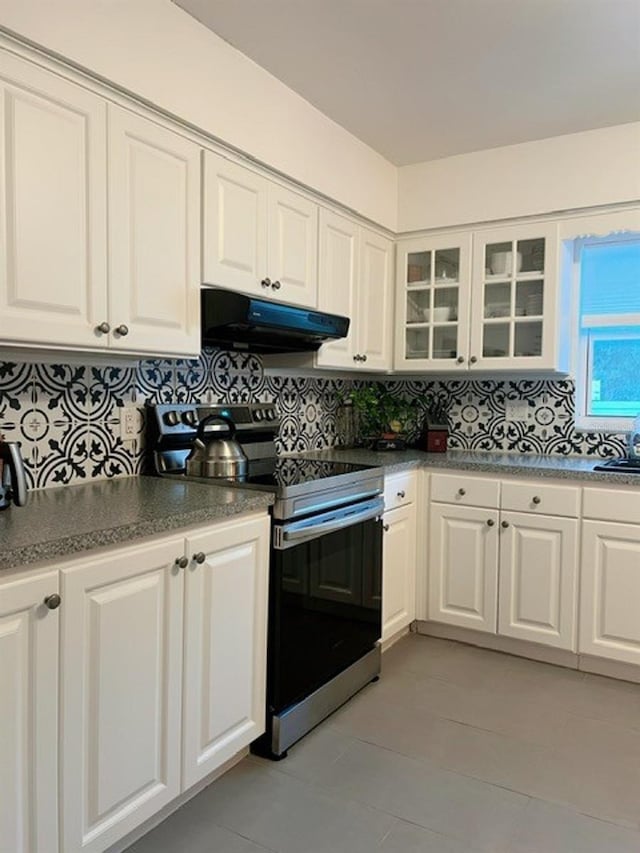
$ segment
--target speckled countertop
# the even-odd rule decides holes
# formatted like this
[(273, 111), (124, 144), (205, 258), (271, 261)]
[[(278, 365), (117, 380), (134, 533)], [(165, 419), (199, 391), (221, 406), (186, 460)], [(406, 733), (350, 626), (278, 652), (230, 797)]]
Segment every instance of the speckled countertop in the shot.
[(545, 478), (578, 480), (594, 484), (603, 483), (640, 486), (640, 475), (610, 472), (594, 472), (593, 467), (603, 460), (559, 456), (473, 451), (449, 451), (445, 453), (429, 453), (417, 450), (378, 452), (361, 449), (341, 450), (332, 449), (303, 454), (307, 456), (379, 466), (390, 472), (413, 468), (432, 468), (484, 472), (498, 476), (511, 474)]
[(59, 557), (64, 558), (83, 551), (129, 541), (146, 536), (165, 533), (196, 524), (204, 524), (239, 514), (265, 510), (273, 501), (273, 494), (205, 484), (177, 482), (151, 477), (133, 477), (31, 492), (27, 506), (20, 508), (13, 507), (0, 513), (0, 571), (18, 567), (28, 568), (31, 564)]

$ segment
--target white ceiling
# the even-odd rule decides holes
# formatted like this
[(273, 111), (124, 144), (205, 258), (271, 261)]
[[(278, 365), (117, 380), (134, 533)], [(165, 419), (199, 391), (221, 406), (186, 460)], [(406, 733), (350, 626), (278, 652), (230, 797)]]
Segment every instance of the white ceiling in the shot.
[(177, 4), (393, 163), (403, 165), (462, 153), (640, 120), (640, 0), (174, 0)]

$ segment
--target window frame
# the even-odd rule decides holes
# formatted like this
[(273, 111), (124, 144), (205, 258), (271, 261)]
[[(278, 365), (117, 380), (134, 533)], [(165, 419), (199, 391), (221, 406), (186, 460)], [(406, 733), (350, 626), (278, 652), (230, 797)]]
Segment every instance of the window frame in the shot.
[(640, 241), (640, 231), (626, 231), (577, 238), (573, 239), (573, 307), (572, 316), (575, 341), (573, 364), (573, 373), (575, 385), (575, 405), (574, 424), (576, 431), (630, 433), (633, 428), (635, 417), (593, 415), (589, 414), (588, 409), (593, 366), (592, 359), (593, 341), (605, 339), (637, 338), (628, 332), (616, 331), (622, 326), (628, 327), (638, 325), (638, 338), (640, 338), (640, 315), (608, 315), (603, 317), (601, 322), (597, 322), (597, 315), (593, 316), (592, 322), (583, 325), (581, 321), (580, 305), (581, 299), (581, 268), (582, 252), (585, 246), (609, 244), (617, 244)]

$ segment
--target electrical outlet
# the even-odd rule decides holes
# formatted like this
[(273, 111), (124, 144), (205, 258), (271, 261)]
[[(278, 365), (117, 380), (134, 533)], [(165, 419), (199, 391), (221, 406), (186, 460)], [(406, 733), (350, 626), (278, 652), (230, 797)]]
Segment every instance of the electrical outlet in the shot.
[(123, 441), (128, 441), (136, 438), (138, 434), (138, 430), (139, 414), (136, 406), (124, 406), (119, 409), (120, 415), (120, 436)]
[(530, 420), (532, 411), (531, 408), (526, 400), (506, 400), (505, 409), (505, 417), (508, 422), (516, 422), (525, 423)]

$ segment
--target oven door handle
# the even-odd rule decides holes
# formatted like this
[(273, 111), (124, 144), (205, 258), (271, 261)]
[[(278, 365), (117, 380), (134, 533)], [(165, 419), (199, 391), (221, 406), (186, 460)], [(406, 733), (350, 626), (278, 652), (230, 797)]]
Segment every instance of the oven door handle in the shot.
[(372, 501), (368, 501), (357, 508), (347, 507), (337, 512), (327, 513), (324, 520), (307, 519), (287, 525), (277, 526), (275, 530), (274, 547), (281, 550), (320, 537), (329, 533), (341, 530), (381, 516), (384, 511), (384, 499), (380, 497)]

